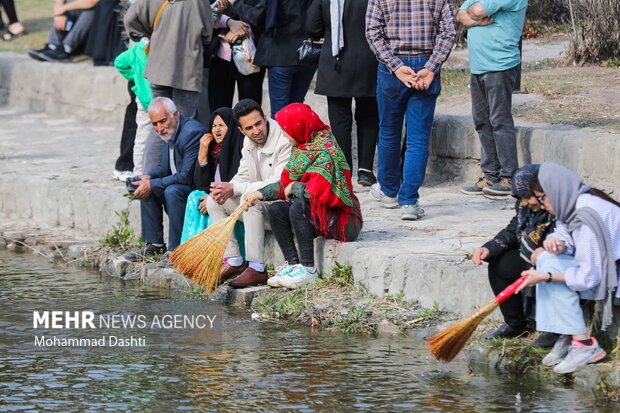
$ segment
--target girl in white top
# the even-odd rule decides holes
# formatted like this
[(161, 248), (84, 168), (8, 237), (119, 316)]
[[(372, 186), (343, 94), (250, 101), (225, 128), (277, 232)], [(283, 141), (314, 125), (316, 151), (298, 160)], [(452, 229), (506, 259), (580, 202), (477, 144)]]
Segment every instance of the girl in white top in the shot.
[(600, 301), (603, 305), (602, 330), (612, 323), (612, 301), (614, 290), (618, 283), (618, 267), (616, 261), (620, 260), (620, 204), (602, 192), (583, 182), (581, 177), (563, 166), (547, 161), (541, 165), (538, 177), (539, 183), (532, 188), (540, 203), (558, 219), (558, 229), (544, 243), (546, 252), (539, 256), (536, 270), (525, 271), (522, 275), (528, 275), (528, 280), (521, 286), (537, 285), (536, 330), (561, 334), (553, 349), (542, 361), (547, 366), (556, 365), (554, 371), (558, 373), (569, 373), (586, 364), (597, 362), (607, 356), (595, 339), (588, 334), (580, 304), (580, 298)]

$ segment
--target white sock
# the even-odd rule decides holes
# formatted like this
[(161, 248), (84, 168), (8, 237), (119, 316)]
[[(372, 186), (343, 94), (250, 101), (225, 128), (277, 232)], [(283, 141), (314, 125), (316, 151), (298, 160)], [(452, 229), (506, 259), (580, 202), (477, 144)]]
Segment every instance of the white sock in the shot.
[(152, 245), (159, 248), (162, 247), (163, 247), (164, 244), (153, 243), (150, 245)]
[(265, 271), (265, 267), (264, 263), (259, 263), (250, 261), (249, 263), (249, 267), (254, 269), (255, 271), (259, 272), (263, 272)]
[(236, 257), (230, 257), (226, 259), (227, 263), (232, 266), (237, 267), (242, 265), (243, 263), (243, 257), (239, 256), (234, 256)]
[(312, 266), (313, 267), (304, 266), (304, 269), (308, 272), (312, 274), (316, 273), (317, 270), (316, 267)]

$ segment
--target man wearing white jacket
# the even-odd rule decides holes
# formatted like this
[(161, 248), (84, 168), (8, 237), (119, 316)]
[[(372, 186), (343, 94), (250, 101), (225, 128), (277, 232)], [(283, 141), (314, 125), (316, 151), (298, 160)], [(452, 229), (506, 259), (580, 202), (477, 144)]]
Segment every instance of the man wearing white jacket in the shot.
[[(258, 103), (250, 99), (243, 99), (237, 103), (233, 109), (233, 115), (242, 133), (246, 136), (242, 150), (242, 156), (238, 172), (230, 182), (212, 182), (210, 195), (207, 201), (208, 215), (216, 222), (228, 217), (240, 204), (243, 195), (258, 190), (269, 184), (279, 181), (282, 172), (290, 157), (291, 145), (276, 121), (265, 117), (263, 110)], [(230, 282), (229, 286), (239, 288), (266, 283), (268, 278), (264, 263), (264, 236), (265, 226), (268, 220), (267, 209), (263, 202), (259, 202), (242, 215), (245, 228), (245, 247), (247, 263), (242, 258), (237, 240), (233, 234), (224, 255), (226, 262), (222, 266), (220, 277), (221, 281), (236, 275), (240, 275)]]

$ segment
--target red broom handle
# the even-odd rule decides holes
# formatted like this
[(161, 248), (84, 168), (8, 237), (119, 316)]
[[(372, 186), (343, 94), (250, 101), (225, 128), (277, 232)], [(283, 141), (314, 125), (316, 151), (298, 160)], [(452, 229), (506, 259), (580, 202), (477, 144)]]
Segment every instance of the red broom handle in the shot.
[(495, 300), (499, 305), (505, 301), (513, 295), (514, 295), (516, 290), (525, 282), (528, 276), (524, 275), (517, 280), (501, 292), (496, 296)]

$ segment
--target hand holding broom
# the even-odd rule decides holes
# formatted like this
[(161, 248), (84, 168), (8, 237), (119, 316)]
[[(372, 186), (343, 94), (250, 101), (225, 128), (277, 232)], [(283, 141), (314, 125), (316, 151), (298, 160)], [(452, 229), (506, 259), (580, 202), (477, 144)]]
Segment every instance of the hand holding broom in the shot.
[(243, 213), (250, 207), (256, 204), (255, 194), (249, 194), (246, 198), (229, 217), (215, 223), (176, 248), (170, 257), (169, 261), (174, 264), (175, 269), (198, 284), (206, 288), (209, 294), (219, 285), (219, 277), (223, 256), (233, 231), (236, 222)]
[(427, 340), (426, 346), (433, 356), (439, 360), (449, 362), (459, 353), (468, 341), (479, 324), (501, 304), (514, 294), (518, 292), (520, 286), (527, 280), (528, 276), (524, 275), (517, 280), (505, 289), (490, 302), (470, 316), (441, 331), (437, 334)]

